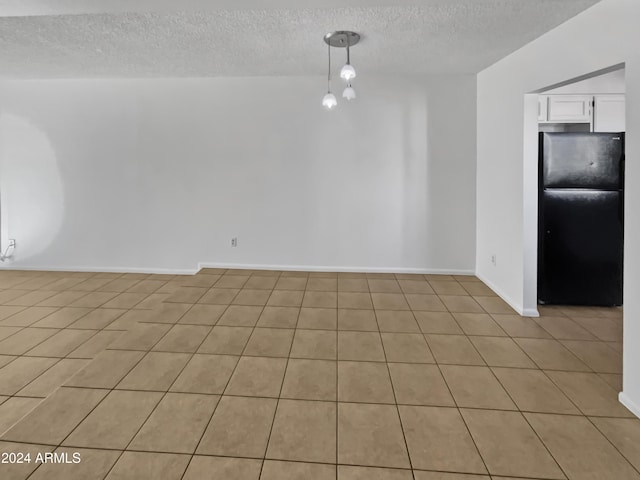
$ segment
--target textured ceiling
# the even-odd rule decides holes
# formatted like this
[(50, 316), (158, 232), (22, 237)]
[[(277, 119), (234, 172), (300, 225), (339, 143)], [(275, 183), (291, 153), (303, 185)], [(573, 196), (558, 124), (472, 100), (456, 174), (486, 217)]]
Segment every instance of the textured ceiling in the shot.
[[(365, 0), (274, 0), (269, 2), (254, 0), (223, 0), (205, 5), (201, 0), (178, 2), (139, 0), (82, 0), (39, 1), (35, 0), (0, 0), (0, 77), (11, 78), (191, 76), (318, 75), (326, 72), (326, 47), (322, 40), (324, 33), (337, 29), (351, 29), (363, 33), (363, 41), (352, 50), (352, 63), (363, 73), (419, 74), (475, 73), (594, 4), (599, 0), (393, 0), (372, 2)], [(335, 50), (337, 65), (343, 62), (344, 53)]]

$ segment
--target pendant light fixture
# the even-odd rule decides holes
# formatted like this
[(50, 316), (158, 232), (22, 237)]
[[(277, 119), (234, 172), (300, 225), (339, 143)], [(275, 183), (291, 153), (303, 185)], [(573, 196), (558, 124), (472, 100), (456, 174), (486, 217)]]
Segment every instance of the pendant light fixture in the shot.
[(348, 41), (346, 46), (347, 52), (347, 62), (342, 68), (340, 73), (340, 77), (345, 81), (349, 82), (356, 77), (356, 72), (354, 68), (350, 62), (350, 46)]
[(328, 92), (323, 98), (322, 104), (325, 109), (330, 111), (337, 106), (337, 100), (335, 96), (331, 91), (331, 47), (329, 44), (328, 49), (328, 75), (327, 79), (328, 83)]
[(351, 31), (336, 31), (325, 35), (324, 40), (329, 45), (329, 62), (328, 85), (328, 92), (323, 99), (323, 105), (327, 110), (331, 110), (337, 106), (337, 100), (331, 91), (331, 47), (347, 49), (347, 62), (342, 68), (340, 74), (341, 78), (347, 82), (347, 86), (343, 92), (342, 96), (349, 101), (356, 98), (356, 93), (350, 81), (356, 77), (356, 72), (350, 61), (350, 48), (358, 43), (361, 38), (359, 34)]
[(356, 93), (354, 89), (352, 87), (350, 81), (347, 86), (344, 90), (342, 96), (349, 101), (350, 101), (356, 98)]

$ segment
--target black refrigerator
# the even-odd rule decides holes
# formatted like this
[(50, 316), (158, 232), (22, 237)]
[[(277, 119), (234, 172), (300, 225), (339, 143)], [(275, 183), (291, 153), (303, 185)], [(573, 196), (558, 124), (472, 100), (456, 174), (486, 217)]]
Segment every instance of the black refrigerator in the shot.
[(622, 305), (623, 261), (624, 133), (539, 133), (539, 188), (538, 295), (539, 303), (548, 304), (605, 306)]

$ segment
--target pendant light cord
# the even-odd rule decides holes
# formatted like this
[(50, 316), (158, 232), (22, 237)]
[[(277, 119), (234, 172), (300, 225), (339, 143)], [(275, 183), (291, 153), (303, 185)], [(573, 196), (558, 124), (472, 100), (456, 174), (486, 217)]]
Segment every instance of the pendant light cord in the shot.
[(331, 91), (331, 46), (328, 42), (328, 93), (332, 92)]

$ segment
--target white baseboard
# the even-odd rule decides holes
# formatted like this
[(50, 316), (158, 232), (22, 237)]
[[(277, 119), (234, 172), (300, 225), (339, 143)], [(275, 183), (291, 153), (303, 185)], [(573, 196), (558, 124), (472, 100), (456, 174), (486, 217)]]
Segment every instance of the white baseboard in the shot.
[(250, 270), (266, 270), (289, 271), (331, 272), (368, 273), (381, 273), (434, 274), (461, 275), (475, 275), (474, 270), (440, 269), (410, 268), (402, 267), (346, 267), (328, 266), (306, 265), (285, 265), (225, 263), (209, 262), (199, 263), (199, 268), (245, 269)]
[(158, 268), (148, 268), (110, 267), (70, 267), (48, 266), (8, 266), (2, 265), (0, 270), (29, 271), (56, 271), (79, 272), (93, 272), (116, 273), (130, 273), (153, 274), (186, 275), (195, 275), (200, 269), (180, 269)]
[(620, 402), (632, 413), (636, 416), (640, 418), (640, 406), (629, 398), (624, 392), (620, 392), (618, 397)]
[(529, 317), (539, 317), (539, 312), (535, 309), (524, 309), (521, 303), (516, 302), (503, 292), (496, 286), (484, 276), (476, 273), (476, 276), (482, 281), (517, 312), (522, 316)]
[(30, 271), (28, 270), (49, 271), (92, 272), (162, 274), (189, 275), (195, 274), (203, 268), (215, 268), (249, 270), (309, 271), (316, 272), (341, 272), (374, 273), (440, 274), (455, 275), (475, 275), (474, 270), (442, 269), (375, 267), (347, 267), (325, 266), (291, 265), (250, 264), (234, 263), (201, 262), (196, 269), (145, 268), (109, 267), (85, 267), (33, 266), (24, 266), (9, 264), (0, 266), (0, 270), (4, 269)]

